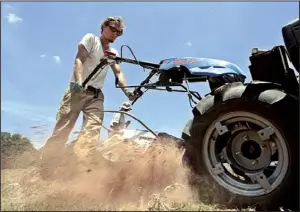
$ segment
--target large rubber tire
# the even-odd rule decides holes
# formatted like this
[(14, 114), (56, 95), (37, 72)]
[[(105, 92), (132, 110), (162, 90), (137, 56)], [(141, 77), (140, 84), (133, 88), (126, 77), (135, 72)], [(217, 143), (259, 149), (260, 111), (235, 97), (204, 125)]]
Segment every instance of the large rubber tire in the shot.
[[(266, 83), (259, 84), (251, 83), (245, 86), (241, 83), (231, 83), (233, 84), (223, 86), (216, 95), (209, 95), (202, 99), (193, 110), (194, 119), (188, 122), (186, 128), (190, 126), (190, 130), (186, 129), (184, 135), (188, 141), (186, 155), (191, 162), (190, 164), (197, 175), (202, 175), (214, 189), (215, 199), (217, 202), (228, 207), (236, 207), (240, 208), (251, 207), (255, 207), (261, 210), (279, 210), (279, 207), (287, 208), (293, 210), (299, 210), (299, 112), (299, 99), (288, 95), (277, 89), (274, 85)], [(206, 137), (211, 129), (216, 130), (214, 122), (224, 115), (228, 114), (233, 112), (240, 113), (248, 113), (261, 117), (272, 125), (282, 137), (287, 151), (288, 164), (286, 173), (282, 178), (281, 183), (273, 190), (269, 193), (261, 195), (255, 195), (251, 196), (243, 195), (226, 188), (217, 181), (215, 179), (209, 166), (210, 161), (207, 146), (210, 141)], [(226, 125), (226, 119), (222, 124)], [(220, 175), (228, 174), (225, 172)]]
[(181, 138), (187, 142), (189, 142), (191, 136), (190, 133), (190, 129), (193, 122), (193, 119), (189, 119), (185, 126), (184, 127), (182, 133)]

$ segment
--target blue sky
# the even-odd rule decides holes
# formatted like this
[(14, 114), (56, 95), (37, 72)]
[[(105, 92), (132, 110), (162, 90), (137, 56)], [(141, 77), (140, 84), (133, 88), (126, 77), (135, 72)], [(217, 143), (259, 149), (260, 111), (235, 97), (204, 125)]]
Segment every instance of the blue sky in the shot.
[[(121, 45), (125, 44), (130, 46), (139, 60), (158, 62), (163, 59), (183, 56), (212, 58), (225, 60), (235, 63), (248, 75), (249, 56), (252, 47), (269, 49), (276, 45), (283, 44), (280, 27), (299, 16), (299, 4), (295, 2), (271, 2), (267, 3), (257, 2), (221, 2), (160, 3), (112, 2), (34, 2), (20, 3), (10, 2), (1, 4), (1, 91), (1, 130), (21, 133), (31, 138), (37, 146), (42, 146), (52, 130), (58, 106), (72, 73), (73, 62), (77, 49), (77, 44), (85, 33), (90, 32), (100, 36), (99, 24), (105, 17), (115, 15), (122, 16), (126, 24), (125, 34), (112, 45), (119, 51)], [(152, 129), (158, 131), (164, 131), (179, 137), (186, 122), (191, 116), (191, 111), (186, 94), (149, 91), (134, 105), (132, 113), (141, 119)], [(114, 87), (114, 76), (111, 70), (107, 76), (103, 91), (105, 95), (105, 110), (115, 110), (126, 99), (122, 91)], [(146, 75), (141, 67), (122, 64), (122, 68), (125, 74), (128, 84), (133, 85), (141, 82)], [(203, 95), (209, 91), (206, 83), (192, 85), (193, 89)], [(105, 126), (109, 124), (112, 114), (105, 114)], [(79, 130), (82, 120), (81, 115), (74, 130)], [(130, 52), (124, 48), (123, 56), (131, 57)], [(133, 123), (131, 128), (144, 128), (137, 123)], [(102, 136), (107, 135), (102, 129)], [(42, 126), (39, 128), (32, 128), (32, 126)]]

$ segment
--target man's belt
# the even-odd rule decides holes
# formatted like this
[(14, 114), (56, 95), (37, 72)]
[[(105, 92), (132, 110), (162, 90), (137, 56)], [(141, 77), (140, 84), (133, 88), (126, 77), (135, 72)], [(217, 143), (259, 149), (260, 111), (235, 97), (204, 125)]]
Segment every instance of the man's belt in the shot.
[(93, 92), (94, 96), (94, 98), (97, 98), (98, 97), (100, 92), (101, 92), (101, 89), (98, 89), (91, 86), (87, 86), (86, 92), (87, 91)]

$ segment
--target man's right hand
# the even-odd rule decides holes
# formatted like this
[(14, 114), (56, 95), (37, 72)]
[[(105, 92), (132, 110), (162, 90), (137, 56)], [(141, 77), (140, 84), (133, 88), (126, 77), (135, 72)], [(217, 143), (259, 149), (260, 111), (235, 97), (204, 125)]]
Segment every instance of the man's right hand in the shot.
[(78, 92), (76, 93), (83, 92), (83, 87), (81, 82), (71, 82), (71, 91)]

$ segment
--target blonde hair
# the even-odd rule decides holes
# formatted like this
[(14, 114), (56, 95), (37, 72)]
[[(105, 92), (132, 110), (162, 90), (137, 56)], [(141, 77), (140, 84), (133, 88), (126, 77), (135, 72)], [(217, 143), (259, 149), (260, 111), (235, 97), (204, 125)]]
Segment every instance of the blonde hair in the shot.
[(123, 17), (117, 16), (112, 16), (108, 17), (102, 21), (100, 25), (101, 32), (102, 34), (103, 28), (104, 26), (108, 26), (110, 22), (114, 22), (122, 29), (126, 28), (125, 27), (125, 24), (122, 18)]

